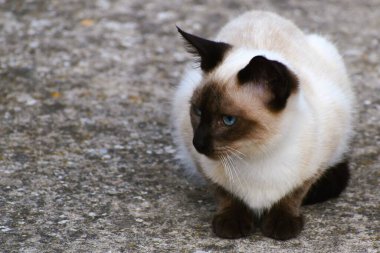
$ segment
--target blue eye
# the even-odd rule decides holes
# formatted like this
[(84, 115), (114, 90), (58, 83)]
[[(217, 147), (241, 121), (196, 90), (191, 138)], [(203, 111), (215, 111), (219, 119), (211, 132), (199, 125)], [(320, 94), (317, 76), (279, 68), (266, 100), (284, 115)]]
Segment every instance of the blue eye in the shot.
[(223, 123), (227, 126), (231, 126), (235, 124), (237, 120), (236, 117), (227, 115), (226, 115), (222, 117)]
[(194, 113), (198, 116), (201, 116), (202, 112), (201, 111), (198, 107), (194, 106), (193, 105), (193, 109)]

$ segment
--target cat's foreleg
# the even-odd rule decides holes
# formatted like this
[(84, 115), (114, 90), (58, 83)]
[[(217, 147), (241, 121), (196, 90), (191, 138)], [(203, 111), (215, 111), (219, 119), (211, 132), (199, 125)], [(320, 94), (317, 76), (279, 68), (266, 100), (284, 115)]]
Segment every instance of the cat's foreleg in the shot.
[(254, 216), (252, 211), (241, 201), (233, 196), (222, 188), (220, 187), (216, 187), (216, 195), (218, 207), (217, 209), (217, 213), (214, 215), (212, 223), (213, 232), (219, 237), (224, 238), (234, 239), (248, 236), (249, 235), (254, 232), (255, 228), (254, 223)]
[(281, 240), (285, 240), (290, 239), (296, 237), (300, 233), (303, 228), (304, 220), (300, 210), (301, 205), (304, 197), (310, 188), (313, 181), (309, 180), (299, 187), (287, 195), (278, 202), (272, 206), (269, 210), (264, 213), (261, 220), (261, 230), (264, 235), (274, 239)]

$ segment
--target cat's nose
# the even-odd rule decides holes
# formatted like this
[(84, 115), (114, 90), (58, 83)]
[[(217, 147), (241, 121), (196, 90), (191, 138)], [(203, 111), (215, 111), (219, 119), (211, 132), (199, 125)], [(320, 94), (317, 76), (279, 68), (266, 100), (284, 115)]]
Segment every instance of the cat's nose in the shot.
[(199, 153), (203, 154), (207, 154), (209, 149), (207, 143), (203, 140), (199, 138), (194, 138), (193, 140), (193, 144), (195, 148)]
[(212, 151), (211, 138), (209, 135), (201, 133), (200, 131), (197, 131), (194, 136), (193, 141), (193, 145), (195, 148), (199, 153), (207, 155), (211, 154)]

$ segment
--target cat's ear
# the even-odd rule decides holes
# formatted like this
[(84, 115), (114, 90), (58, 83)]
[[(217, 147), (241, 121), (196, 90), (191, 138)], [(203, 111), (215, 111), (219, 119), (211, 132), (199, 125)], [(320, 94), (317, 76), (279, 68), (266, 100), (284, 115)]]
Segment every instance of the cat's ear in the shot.
[(287, 100), (291, 93), (297, 90), (298, 86), (298, 80), (295, 74), (290, 70), (283, 64), (277, 61), (267, 59), (263, 56), (256, 56), (252, 58), (248, 65), (238, 72), (238, 80), (241, 85), (252, 83), (252, 85), (261, 85), (263, 86), (272, 93), (271, 99), (268, 103), (269, 108), (274, 111), (279, 111), (285, 108)]
[(224, 56), (228, 49), (231, 48), (231, 45), (221, 42), (217, 42), (209, 40), (187, 33), (182, 30), (177, 26), (178, 31), (186, 41), (188, 44), (188, 51), (198, 57), (200, 57), (200, 67), (204, 72), (208, 72), (215, 68), (223, 59)]

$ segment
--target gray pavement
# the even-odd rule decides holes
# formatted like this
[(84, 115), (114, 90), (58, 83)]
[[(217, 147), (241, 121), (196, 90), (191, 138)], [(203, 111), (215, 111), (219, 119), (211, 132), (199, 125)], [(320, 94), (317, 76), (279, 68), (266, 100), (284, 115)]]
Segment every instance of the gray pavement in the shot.
[[(189, 1), (98, 0), (88, 1), (0, 0), (0, 252), (347, 252), (380, 252), (380, 157), (380, 0), (278, 1), (255, 1), (249, 0), (221, 1)], [(191, 58), (185, 51), (175, 28), (175, 23), (193, 33), (210, 37), (229, 19), (249, 9), (261, 9), (274, 11), (293, 20), (305, 31), (326, 34), (337, 44), (344, 57), (358, 97), (357, 133), (350, 152), (352, 160), (352, 179), (349, 187), (340, 199), (304, 208), (307, 223), (304, 231), (298, 238), (284, 242), (275, 241), (264, 237), (259, 233), (241, 240), (222, 240), (212, 235), (210, 223), (215, 207), (212, 196), (205, 186), (187, 179), (175, 157), (169, 117), (171, 93), (178, 82), (185, 65)]]

